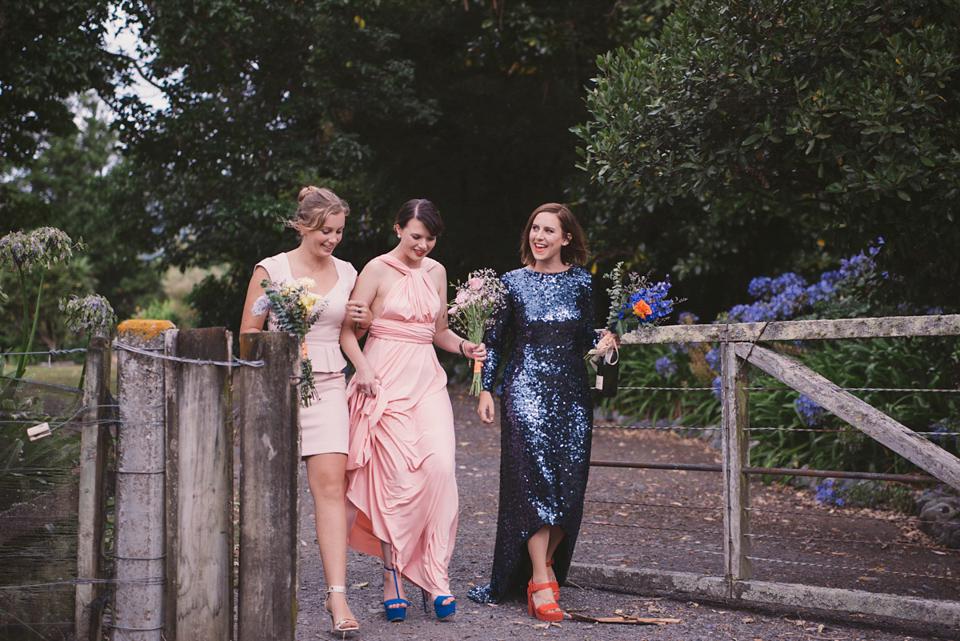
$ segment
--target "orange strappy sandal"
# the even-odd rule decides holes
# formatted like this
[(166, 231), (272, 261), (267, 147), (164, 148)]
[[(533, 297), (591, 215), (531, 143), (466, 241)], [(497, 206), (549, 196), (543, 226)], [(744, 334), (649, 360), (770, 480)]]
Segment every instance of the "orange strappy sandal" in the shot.
[(561, 621), (563, 618), (563, 613), (556, 601), (551, 602), (536, 606), (534, 603), (534, 593), (541, 590), (552, 589), (553, 583), (534, 584), (532, 578), (528, 584), (527, 594), (528, 598), (528, 614), (542, 621)]

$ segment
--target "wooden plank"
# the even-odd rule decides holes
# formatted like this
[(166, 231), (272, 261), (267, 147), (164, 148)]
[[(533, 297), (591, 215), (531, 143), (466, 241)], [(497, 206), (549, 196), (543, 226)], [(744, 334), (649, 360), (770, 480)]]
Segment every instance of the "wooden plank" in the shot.
[(960, 315), (927, 315), (894, 317), (792, 321), (776, 321), (765, 323), (744, 323), (650, 327), (639, 329), (628, 333), (621, 338), (621, 345), (640, 344), (730, 341), (741, 342), (811, 340), (863, 338), (960, 335)]
[(94, 336), (87, 347), (86, 372), (83, 383), (83, 400), (82, 429), (80, 439), (80, 467), (77, 510), (77, 586), (75, 604), (75, 631), (77, 639), (97, 639), (101, 636), (99, 609), (92, 606), (103, 592), (103, 586), (95, 582), (83, 583), (83, 579), (99, 580), (103, 578), (103, 564), (100, 555), (106, 512), (107, 454), (110, 443), (106, 428), (101, 422), (110, 414), (105, 407), (110, 386), (110, 367), (111, 363), (110, 340), (105, 336)]
[(628, 568), (572, 563), (568, 578), (579, 584), (613, 587), (645, 594), (655, 593), (677, 595), (740, 605), (753, 605), (776, 606), (795, 612), (797, 608), (887, 617), (929, 625), (942, 625), (945, 630), (960, 630), (960, 602), (926, 599), (854, 590), (784, 583), (757, 581), (735, 581), (733, 597), (728, 596), (726, 581), (723, 577), (709, 576), (685, 572), (670, 572), (652, 569)]
[(299, 346), (296, 338), (285, 332), (260, 332), (240, 335), (241, 359), (249, 361), (263, 360), (266, 366), (259, 368), (245, 366), (241, 368), (240, 429), (241, 447), (239, 589), (238, 610), (238, 641), (294, 641), (298, 598), (297, 564), (298, 553), (300, 445), (299, 440), (299, 396), (296, 378), (299, 374)]
[(725, 571), (729, 581), (750, 579), (750, 565), (748, 557), (750, 553), (749, 482), (742, 469), (749, 465), (748, 440), (746, 436), (749, 425), (749, 400), (747, 388), (749, 381), (749, 366), (738, 358), (730, 342), (722, 345), (722, 455), (724, 518), (723, 522)]
[(78, 580), (75, 599), (75, 637), (82, 640), (100, 638), (101, 632), (99, 609), (92, 607), (103, 591), (102, 585), (94, 582), (84, 583), (83, 579), (99, 580), (103, 578), (100, 552), (106, 516), (106, 477), (109, 440), (106, 428), (101, 422), (110, 414), (103, 406), (107, 403), (111, 370), (111, 351), (108, 338), (103, 335), (91, 338), (87, 351), (83, 401), (85, 409), (81, 417), (82, 425), (79, 466), (77, 574)]
[(960, 491), (960, 459), (930, 442), (904, 426), (790, 357), (761, 346), (753, 344), (737, 343), (735, 347), (737, 355), (800, 392), (821, 406), (952, 487)]
[[(180, 419), (178, 415), (179, 407), (177, 397), (180, 392), (179, 382), (181, 369), (173, 360), (164, 360), (165, 459), (164, 491), (167, 504), (164, 545), (167, 562), (166, 566), (163, 611), (164, 638), (170, 641), (177, 641), (177, 609), (179, 578), (177, 565), (180, 525), (180, 513), (177, 507), (179, 503), (179, 433)], [(177, 339), (180, 329), (171, 329), (164, 333), (164, 356), (177, 357)]]
[[(168, 360), (165, 367), (167, 482), (167, 584), (164, 613), (164, 637), (165, 641), (216, 640), (227, 641), (232, 638), (233, 610), (233, 442), (230, 422), (231, 406), (229, 369), (225, 366), (205, 365)], [(188, 359), (227, 362), (231, 359), (232, 336), (222, 327), (166, 332), (165, 354)]]

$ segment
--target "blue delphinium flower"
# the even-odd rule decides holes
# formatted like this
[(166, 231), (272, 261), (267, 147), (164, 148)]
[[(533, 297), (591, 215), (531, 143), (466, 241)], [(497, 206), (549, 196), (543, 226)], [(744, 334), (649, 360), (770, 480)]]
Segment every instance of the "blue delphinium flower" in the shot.
[(717, 399), (722, 398), (722, 377), (718, 375), (715, 378), (712, 383), (712, 393)]
[(794, 401), (795, 408), (805, 425), (811, 427), (820, 423), (826, 411), (823, 408), (805, 396), (801, 396)]
[(827, 479), (819, 484), (816, 489), (816, 500), (822, 505), (834, 505), (840, 507), (844, 506), (845, 500), (843, 493), (843, 489), (832, 479)]
[(657, 373), (665, 378), (669, 378), (677, 374), (677, 364), (672, 355), (666, 355), (657, 359), (654, 366)]

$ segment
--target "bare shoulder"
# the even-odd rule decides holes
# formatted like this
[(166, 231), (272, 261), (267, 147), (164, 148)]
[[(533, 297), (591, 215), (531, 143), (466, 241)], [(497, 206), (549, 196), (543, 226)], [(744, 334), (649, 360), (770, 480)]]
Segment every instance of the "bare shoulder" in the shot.
[(260, 287), (261, 282), (265, 279), (269, 279), (269, 274), (265, 268), (261, 265), (257, 265), (254, 269), (252, 274), (250, 284)]
[(445, 267), (437, 261), (433, 260), (432, 259), (428, 269), (428, 273), (432, 281), (442, 288), (446, 287), (447, 283), (447, 273)]
[(374, 258), (365, 264), (360, 273), (360, 277), (365, 279), (374, 278), (378, 278), (385, 274), (387, 267), (383, 261)]

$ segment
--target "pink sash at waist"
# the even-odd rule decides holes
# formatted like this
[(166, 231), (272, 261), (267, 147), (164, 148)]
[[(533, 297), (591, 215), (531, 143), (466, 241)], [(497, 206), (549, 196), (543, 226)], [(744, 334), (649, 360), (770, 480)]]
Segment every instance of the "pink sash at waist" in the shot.
[(419, 323), (380, 318), (373, 321), (370, 328), (370, 336), (382, 339), (402, 342), (424, 344), (432, 344), (436, 329), (435, 323)]

